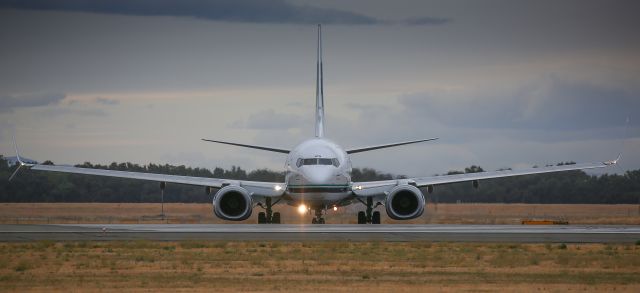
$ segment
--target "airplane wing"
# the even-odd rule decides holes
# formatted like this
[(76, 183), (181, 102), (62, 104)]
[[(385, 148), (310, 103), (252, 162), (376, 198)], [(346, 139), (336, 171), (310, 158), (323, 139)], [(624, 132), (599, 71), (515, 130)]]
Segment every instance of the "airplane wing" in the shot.
[(403, 184), (407, 184), (414, 185), (418, 187), (425, 187), (437, 185), (470, 181), (508, 177), (534, 174), (538, 174), (576, 170), (582, 170), (609, 167), (617, 164), (620, 156), (615, 160), (602, 162), (575, 164), (513, 170), (496, 171), (437, 176), (423, 177), (419, 177), (404, 179), (366, 182), (353, 182), (352, 189), (355, 195), (362, 197), (378, 196), (398, 185)]
[(132, 179), (172, 183), (218, 188), (228, 185), (235, 185), (240, 186), (248, 190), (253, 196), (272, 197), (278, 197), (283, 195), (285, 189), (283, 183), (261, 182), (253, 181), (233, 180), (213, 178), (172, 175), (111, 170), (84, 168), (70, 166), (48, 165), (37, 164), (35, 165), (24, 165), (34, 170), (78, 174), (102, 176)]
[(355, 148), (346, 150), (346, 154), (351, 154), (370, 151), (380, 149), (393, 147), (424, 142), (433, 141), (439, 139), (437, 138), (427, 138), (429, 139), (424, 139), (394, 143), (380, 145), (357, 148)]
[(290, 150), (263, 146), (244, 144), (237, 143), (217, 140), (205, 139), (203, 137), (202, 141), (210, 142), (229, 145), (256, 149), (274, 152), (287, 154), (290, 153)]

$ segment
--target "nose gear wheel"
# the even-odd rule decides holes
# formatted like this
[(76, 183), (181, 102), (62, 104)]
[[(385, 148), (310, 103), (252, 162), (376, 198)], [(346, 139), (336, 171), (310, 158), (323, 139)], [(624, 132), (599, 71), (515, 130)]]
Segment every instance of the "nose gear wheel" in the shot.
[(327, 209), (316, 208), (315, 211), (315, 218), (312, 219), (312, 224), (325, 224), (325, 220), (323, 217), (323, 211)]

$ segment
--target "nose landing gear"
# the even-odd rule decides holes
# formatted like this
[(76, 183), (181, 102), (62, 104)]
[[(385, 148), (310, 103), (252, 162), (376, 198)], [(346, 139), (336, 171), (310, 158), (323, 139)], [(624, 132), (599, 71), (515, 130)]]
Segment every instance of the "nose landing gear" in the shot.
[(323, 209), (319, 208), (315, 209), (315, 218), (312, 219), (312, 224), (325, 224), (325, 220), (323, 217)]

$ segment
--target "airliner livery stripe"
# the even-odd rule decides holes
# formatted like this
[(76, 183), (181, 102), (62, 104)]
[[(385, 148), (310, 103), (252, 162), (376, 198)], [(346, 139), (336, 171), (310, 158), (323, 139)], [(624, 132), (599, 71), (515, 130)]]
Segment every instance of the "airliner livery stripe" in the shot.
[(350, 187), (350, 185), (345, 185), (341, 184), (337, 185), (327, 184), (323, 184), (325, 185), (288, 185), (288, 187), (293, 188), (303, 188), (308, 187), (312, 188), (319, 187)]
[(291, 185), (287, 186), (287, 191), (291, 193), (343, 193), (351, 191), (351, 185), (345, 185), (325, 184), (323, 185)]

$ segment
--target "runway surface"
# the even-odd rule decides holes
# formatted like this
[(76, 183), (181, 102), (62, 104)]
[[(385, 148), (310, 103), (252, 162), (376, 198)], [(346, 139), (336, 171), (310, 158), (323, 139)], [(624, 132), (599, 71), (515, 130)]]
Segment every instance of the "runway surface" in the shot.
[(167, 241), (192, 240), (268, 240), (296, 241), (319, 240), (380, 241), (436, 241), (459, 242), (514, 242), (529, 243), (552, 242), (577, 243), (632, 243), (640, 239), (640, 226), (533, 226), (511, 225), (257, 225), (235, 224), (121, 224), (63, 224), (58, 225), (0, 225), (0, 241), (71, 240), (134, 240), (141, 239)]

